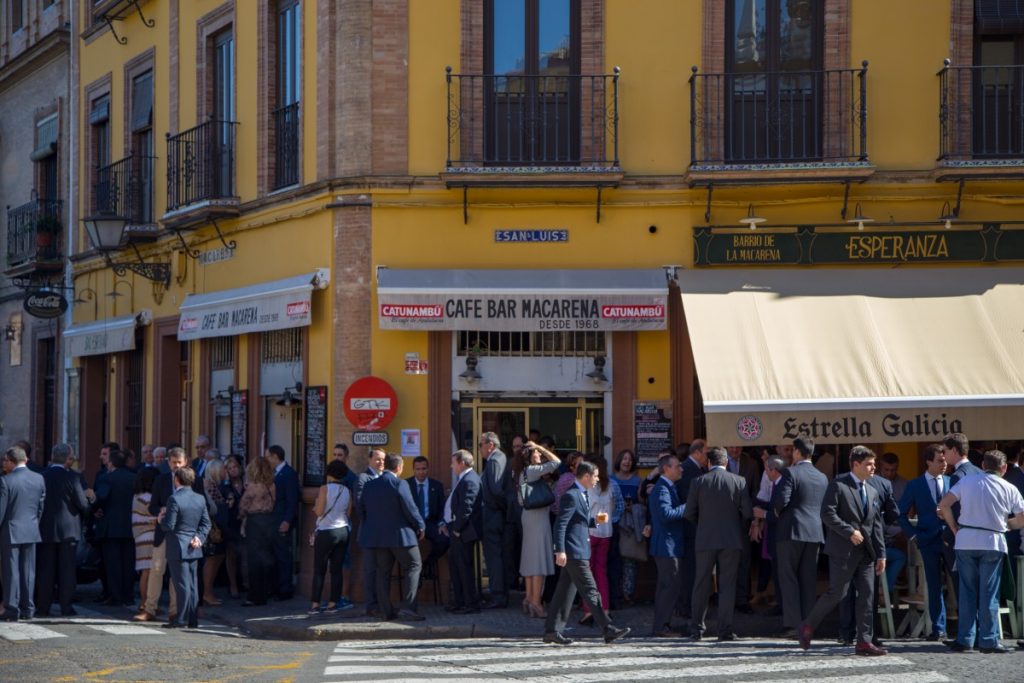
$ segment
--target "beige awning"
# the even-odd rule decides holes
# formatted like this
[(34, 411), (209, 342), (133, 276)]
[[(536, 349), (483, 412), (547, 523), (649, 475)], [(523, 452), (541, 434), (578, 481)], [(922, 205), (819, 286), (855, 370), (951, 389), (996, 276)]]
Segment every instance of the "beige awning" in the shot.
[(1024, 269), (978, 267), (950, 269), (907, 269), (705, 270), (681, 272), (679, 283), (706, 416), (709, 442), (722, 445), (783, 443), (804, 432), (822, 443), (932, 441), (950, 431), (962, 431), (973, 439), (1016, 439), (1024, 437)]

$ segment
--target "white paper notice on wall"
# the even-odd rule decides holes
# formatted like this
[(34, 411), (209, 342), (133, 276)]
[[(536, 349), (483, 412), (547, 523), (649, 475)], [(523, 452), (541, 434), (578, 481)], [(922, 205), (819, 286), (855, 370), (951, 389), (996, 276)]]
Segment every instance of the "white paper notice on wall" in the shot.
[(419, 429), (401, 429), (401, 455), (404, 457), (417, 457), (421, 455), (421, 433)]

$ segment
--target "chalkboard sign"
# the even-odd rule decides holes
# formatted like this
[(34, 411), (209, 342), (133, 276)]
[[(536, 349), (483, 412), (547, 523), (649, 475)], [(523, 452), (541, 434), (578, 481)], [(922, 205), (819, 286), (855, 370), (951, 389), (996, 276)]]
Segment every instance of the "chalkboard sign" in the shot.
[(659, 452), (665, 449), (673, 447), (671, 428), (672, 401), (634, 401), (634, 423), (635, 445), (638, 467), (646, 468), (656, 466)]
[(326, 455), (328, 450), (327, 425), (327, 386), (322, 386), (306, 387), (304, 399), (305, 421), (305, 459), (303, 475), (304, 486), (319, 486), (325, 482)]
[(233, 392), (231, 396), (231, 454), (238, 455), (244, 463), (248, 462), (247, 440), (248, 424), (248, 413), (247, 390), (239, 390)]

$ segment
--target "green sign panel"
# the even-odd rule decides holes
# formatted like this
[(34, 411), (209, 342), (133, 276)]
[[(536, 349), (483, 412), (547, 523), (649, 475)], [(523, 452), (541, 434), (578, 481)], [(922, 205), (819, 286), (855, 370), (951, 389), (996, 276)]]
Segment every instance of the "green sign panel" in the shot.
[(949, 230), (929, 226), (860, 230), (842, 228), (803, 226), (763, 228), (756, 229), (699, 227), (694, 230), (695, 260), (697, 266), (833, 265), (1024, 261), (1024, 226), (1003, 226), (990, 224), (983, 226), (958, 227)]

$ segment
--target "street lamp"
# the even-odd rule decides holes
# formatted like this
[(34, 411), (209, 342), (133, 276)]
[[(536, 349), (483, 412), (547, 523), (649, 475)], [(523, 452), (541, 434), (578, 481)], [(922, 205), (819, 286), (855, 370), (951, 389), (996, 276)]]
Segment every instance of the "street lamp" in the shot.
[(146, 263), (134, 242), (129, 242), (134, 250), (138, 259), (138, 263), (114, 263), (111, 259), (110, 254), (120, 249), (125, 239), (125, 231), (129, 220), (108, 210), (82, 219), (87, 235), (95, 250), (103, 254), (105, 261), (117, 276), (123, 276), (129, 270), (151, 281), (162, 283), (166, 288), (170, 281), (170, 263)]

